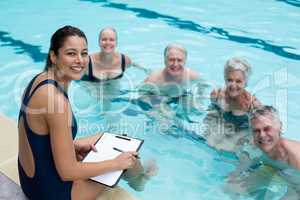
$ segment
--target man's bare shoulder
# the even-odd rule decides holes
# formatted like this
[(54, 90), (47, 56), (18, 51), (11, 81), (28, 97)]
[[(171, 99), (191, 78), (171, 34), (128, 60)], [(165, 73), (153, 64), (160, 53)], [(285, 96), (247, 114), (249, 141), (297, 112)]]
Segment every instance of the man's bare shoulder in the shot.
[(296, 151), (300, 152), (300, 142), (295, 140), (288, 139), (284, 138), (286, 139), (282, 139), (284, 140), (282, 141), (286, 149), (294, 151), (298, 150)]
[(145, 79), (145, 81), (143, 82), (147, 83), (151, 83), (156, 84), (161, 82), (162, 76), (162, 70), (157, 70), (153, 72)]
[(286, 151), (288, 155), (288, 163), (298, 170), (300, 170), (300, 154), (299, 156), (300, 148), (300, 143), (298, 141), (287, 139), (283, 139), (282, 142)]
[(187, 67), (186, 70), (187, 79), (191, 80), (195, 80), (199, 79), (200, 75), (197, 71), (193, 70), (192, 69)]

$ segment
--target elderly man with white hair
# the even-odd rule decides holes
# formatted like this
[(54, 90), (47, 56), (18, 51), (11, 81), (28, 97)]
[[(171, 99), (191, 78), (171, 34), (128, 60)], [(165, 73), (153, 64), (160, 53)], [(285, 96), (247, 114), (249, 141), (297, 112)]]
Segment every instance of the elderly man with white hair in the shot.
[(184, 82), (186, 81), (198, 79), (198, 75), (199, 76), (197, 72), (185, 66), (187, 57), (187, 53), (186, 49), (182, 46), (178, 44), (174, 43), (171, 43), (165, 48), (164, 53), (164, 61), (165, 67), (161, 70), (156, 71), (151, 74), (146, 78), (145, 82), (148, 83), (156, 84), (161, 85), (165, 83), (175, 83), (179, 84)]

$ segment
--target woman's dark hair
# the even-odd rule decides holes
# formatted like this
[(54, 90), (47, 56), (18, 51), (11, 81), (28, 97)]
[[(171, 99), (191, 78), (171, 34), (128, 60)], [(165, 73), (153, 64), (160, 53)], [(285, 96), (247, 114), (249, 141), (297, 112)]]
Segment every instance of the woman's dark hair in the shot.
[(84, 33), (79, 29), (75, 27), (68, 25), (59, 29), (52, 35), (50, 43), (50, 46), (47, 58), (46, 64), (44, 70), (46, 71), (50, 68), (51, 68), (53, 63), (52, 62), (50, 58), (50, 52), (53, 51), (55, 55), (58, 55), (58, 50), (63, 46), (66, 39), (71, 36), (76, 36), (84, 38), (87, 43), (87, 39)]

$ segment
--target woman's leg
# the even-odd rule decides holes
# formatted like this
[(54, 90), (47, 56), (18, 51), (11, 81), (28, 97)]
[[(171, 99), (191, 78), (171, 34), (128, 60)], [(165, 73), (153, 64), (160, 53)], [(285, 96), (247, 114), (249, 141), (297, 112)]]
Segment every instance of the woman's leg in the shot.
[(78, 180), (80, 181), (75, 181), (73, 182), (72, 191), (72, 200), (95, 200), (99, 195), (105, 191), (105, 186), (102, 185), (98, 183), (88, 180)]
[[(105, 188), (106, 187), (98, 183), (88, 180), (79, 180), (73, 182), (72, 191), (72, 200), (82, 200), (80, 199), (89, 200), (95, 200), (100, 194), (104, 192)], [(95, 135), (78, 139), (74, 142), (79, 143), (88, 143), (93, 144), (99, 139), (102, 134), (97, 134)]]

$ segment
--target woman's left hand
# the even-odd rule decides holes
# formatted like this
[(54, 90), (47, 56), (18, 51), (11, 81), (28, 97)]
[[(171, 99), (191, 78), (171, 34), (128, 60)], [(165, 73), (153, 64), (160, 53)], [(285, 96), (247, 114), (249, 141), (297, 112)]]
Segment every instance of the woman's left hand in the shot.
[(78, 161), (82, 161), (85, 157), (91, 150), (95, 152), (97, 152), (97, 150), (94, 144), (92, 143), (90, 143), (86, 141), (85, 142), (83, 141), (75, 141), (74, 144), (76, 155), (76, 157)]

